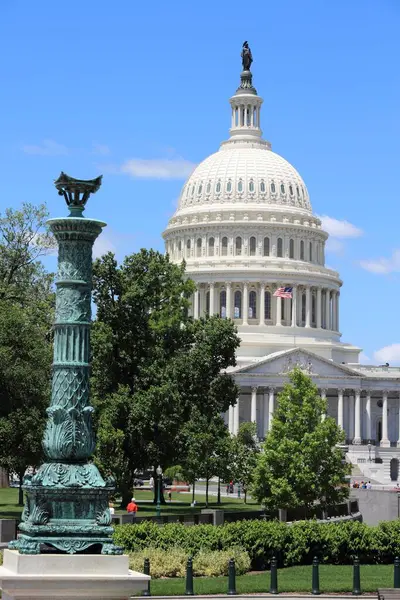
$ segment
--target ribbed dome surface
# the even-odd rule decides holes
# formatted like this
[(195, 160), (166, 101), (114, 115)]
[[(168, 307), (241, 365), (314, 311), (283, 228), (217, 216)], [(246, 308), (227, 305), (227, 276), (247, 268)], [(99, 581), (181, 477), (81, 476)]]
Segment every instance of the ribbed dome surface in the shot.
[(198, 165), (183, 187), (179, 201), (179, 209), (207, 204), (218, 203), (231, 204), (244, 202), (294, 207), (308, 212), (312, 211), (307, 190), (302, 178), (294, 167), (282, 157), (264, 146), (248, 147), (237, 147), (233, 144), (227, 144)]

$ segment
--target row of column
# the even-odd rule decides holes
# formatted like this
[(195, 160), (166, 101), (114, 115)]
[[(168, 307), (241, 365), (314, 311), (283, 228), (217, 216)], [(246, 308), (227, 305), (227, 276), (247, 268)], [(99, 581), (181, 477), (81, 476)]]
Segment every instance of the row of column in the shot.
[[(292, 295), (291, 314), (289, 318), (291, 327), (296, 327), (299, 321), (303, 321), (301, 313), (301, 295), (305, 292), (305, 317), (304, 326), (310, 328), (312, 321), (312, 290), (316, 290), (315, 295), (315, 325), (317, 329), (322, 328), (334, 331), (339, 331), (339, 301), (340, 293), (335, 290), (324, 289), (314, 286), (293, 286)], [(206, 312), (205, 294), (209, 291), (209, 312), (211, 316), (219, 312), (219, 302), (217, 311), (215, 307), (216, 292), (215, 288), (216, 284), (212, 282), (194, 292), (193, 311), (194, 318), (198, 318)], [(275, 291), (278, 287), (282, 287), (286, 284), (276, 283), (271, 289), (270, 284), (260, 283), (257, 290), (257, 319), (260, 326), (265, 326), (265, 293), (267, 289), (271, 293), (271, 302)], [(242, 295), (242, 325), (248, 325), (249, 313), (249, 292), (253, 289), (249, 283), (244, 282), (240, 288)], [(228, 282), (222, 284), (226, 292), (226, 318), (233, 318), (233, 296), (232, 283)], [(275, 326), (283, 326), (282, 320), (286, 317), (282, 313), (282, 299), (277, 297), (275, 304)], [(324, 290), (324, 300), (321, 294)], [(325, 304), (323, 311), (323, 300)], [(322, 318), (324, 311), (324, 320)]]
[[(361, 424), (361, 396), (362, 390), (356, 389), (353, 395), (349, 395), (350, 410), (349, 412), (350, 420), (349, 429), (354, 432), (353, 444), (358, 445), (362, 443)], [(275, 407), (275, 387), (264, 388), (263, 397), (263, 423), (262, 430), (265, 434), (270, 430)], [(388, 392), (382, 391), (382, 436), (380, 442), (381, 447), (390, 447), (390, 443), (388, 432)], [(239, 429), (240, 398), (239, 397), (235, 405), (229, 407), (229, 430), (231, 434), (236, 435)], [(366, 390), (366, 436), (367, 440), (372, 440), (371, 403), (371, 392)], [(339, 388), (337, 392), (338, 411), (337, 412), (337, 424), (344, 430), (344, 397), (345, 389)], [(251, 387), (251, 414), (250, 421), (257, 423), (257, 397), (258, 387)], [(399, 434), (396, 446), (400, 447), (400, 394), (399, 396)], [(321, 398), (327, 399), (327, 389), (322, 388), (320, 391)]]

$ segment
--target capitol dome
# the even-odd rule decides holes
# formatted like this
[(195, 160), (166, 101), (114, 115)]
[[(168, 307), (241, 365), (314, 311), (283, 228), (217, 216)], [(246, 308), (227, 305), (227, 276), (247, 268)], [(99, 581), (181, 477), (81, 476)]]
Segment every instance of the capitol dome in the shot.
[[(238, 364), (292, 348), (294, 344), (313, 351), (329, 359), (348, 362), (357, 359), (359, 350), (340, 341), (339, 304), (341, 281), (337, 272), (325, 266), (325, 246), (328, 235), (322, 228), (321, 220), (313, 214), (306, 185), (297, 170), (286, 160), (272, 151), (270, 142), (263, 139), (260, 123), (262, 99), (253, 86), (251, 70), (242, 70), (240, 86), (230, 99), (231, 113), (230, 135), (217, 151), (199, 164), (183, 186), (176, 211), (163, 234), (166, 250), (174, 263), (185, 261), (187, 273), (197, 285), (190, 311), (194, 318), (215, 314), (235, 320), (241, 340), (237, 356)], [(277, 291), (286, 288), (290, 290), (284, 297), (275, 295)]]

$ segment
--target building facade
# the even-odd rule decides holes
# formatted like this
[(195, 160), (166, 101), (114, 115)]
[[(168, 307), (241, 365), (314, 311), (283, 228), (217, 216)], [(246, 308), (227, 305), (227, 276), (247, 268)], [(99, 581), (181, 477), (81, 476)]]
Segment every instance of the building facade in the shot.
[[(230, 99), (231, 123), (229, 139), (221, 144), (220, 149), (197, 166), (183, 187), (177, 209), (163, 234), (166, 250), (174, 262), (186, 261), (187, 272), (197, 285), (191, 308), (194, 318), (214, 314), (233, 319), (237, 325), (241, 341), (237, 356), (237, 366), (232, 372), (241, 390), (237, 403), (226, 415), (226, 423), (232, 433), (236, 433), (242, 421), (255, 421), (260, 439), (266, 438), (279, 392), (288, 379), (288, 372), (296, 365), (308, 372), (328, 401), (328, 412), (346, 432), (349, 460), (359, 465), (365, 476), (382, 481), (397, 479), (396, 467), (400, 448), (400, 368), (363, 366), (359, 364), (360, 347), (341, 342), (340, 323), (340, 297), (342, 282), (337, 272), (325, 267), (325, 246), (328, 235), (322, 228), (320, 219), (313, 214), (306, 185), (294, 167), (271, 149), (271, 144), (262, 138), (261, 123), (262, 99), (254, 88), (251, 71), (242, 71), (239, 89)], [(278, 287), (292, 287), (292, 299), (273, 296)]]

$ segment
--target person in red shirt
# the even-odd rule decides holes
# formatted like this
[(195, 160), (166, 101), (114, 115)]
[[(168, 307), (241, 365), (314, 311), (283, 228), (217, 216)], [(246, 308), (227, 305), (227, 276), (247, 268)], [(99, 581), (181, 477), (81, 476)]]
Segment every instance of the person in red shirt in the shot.
[(135, 502), (135, 498), (132, 498), (130, 503), (127, 506), (127, 510), (128, 514), (132, 514), (133, 518), (134, 517), (135, 519), (138, 508), (137, 504)]

